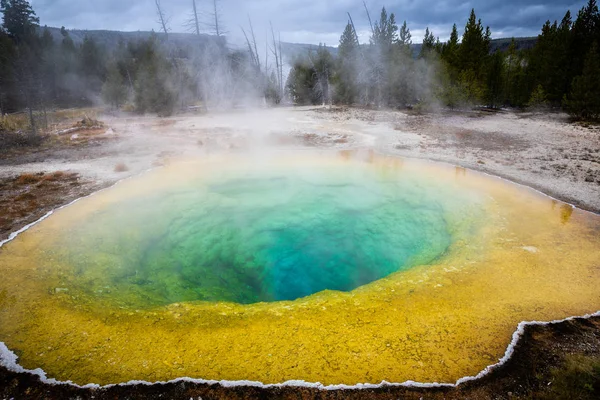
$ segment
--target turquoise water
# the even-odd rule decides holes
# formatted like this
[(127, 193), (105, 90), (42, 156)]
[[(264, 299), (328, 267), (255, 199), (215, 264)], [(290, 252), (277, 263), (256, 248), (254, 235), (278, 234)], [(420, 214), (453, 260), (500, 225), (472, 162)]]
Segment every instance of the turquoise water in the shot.
[(64, 235), (52, 258), (73, 269), (72, 274), (65, 274), (65, 286), (99, 298), (110, 298), (126, 305), (163, 304), (185, 301), (225, 301), (245, 304), (297, 299), (325, 290), (349, 291), (410, 267), (429, 263), (444, 253), (453, 241), (452, 215), (469, 207), (472, 199), (451, 192), (450, 188), (427, 184), (417, 177), (405, 174), (387, 175), (367, 166), (321, 169), (307, 167), (275, 172), (264, 169), (222, 172), (209, 181), (194, 179), (142, 198), (128, 199), (100, 210)]

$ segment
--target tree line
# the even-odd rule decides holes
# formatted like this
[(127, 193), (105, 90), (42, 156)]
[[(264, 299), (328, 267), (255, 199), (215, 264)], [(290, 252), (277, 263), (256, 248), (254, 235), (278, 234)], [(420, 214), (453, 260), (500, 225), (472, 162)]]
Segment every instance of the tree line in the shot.
[(141, 113), (149, 112), (167, 115), (178, 109), (201, 103), (206, 107), (229, 107), (246, 100), (256, 102), (256, 98), (276, 104), (282, 99), (283, 86), (267, 67), (257, 64), (256, 55), (240, 50), (229, 50), (218, 8), (218, 0), (212, 2), (212, 25), (216, 27), (212, 37), (201, 36), (196, 2), (192, 1), (194, 13), (193, 30), (198, 39), (185, 46), (173, 46), (169, 41), (168, 21), (159, 0), (155, 1), (163, 32), (152, 35), (148, 38), (126, 42), (120, 41), (114, 50), (109, 51), (90, 37), (85, 37), (82, 43), (76, 45), (64, 26), (58, 41), (48, 29), (40, 26), (38, 17), (27, 0), (0, 0), (0, 11), (4, 15), (0, 32), (0, 115), (25, 110), (30, 113), (33, 133), (40, 126), (39, 115), (49, 109), (88, 106), (103, 102), (117, 109), (126, 103), (131, 110)]
[(545, 22), (534, 48), (518, 50), (514, 39), (507, 50), (490, 52), (491, 32), (472, 10), (460, 38), (456, 23), (448, 41), (442, 44), (427, 27), (420, 52), (416, 57), (411, 50), (411, 34), (406, 21), (399, 25), (394, 14), (382, 9), (378, 20), (373, 22), (367, 9), (367, 17), (371, 26), (371, 36), (368, 44), (360, 44), (351, 15), (341, 36), (338, 51), (335, 57), (323, 46), (294, 61), (286, 86), (287, 95), (297, 104), (324, 104), (328, 103), (400, 108), (415, 107), (426, 109), (437, 107), (461, 107), (477, 105), (491, 107), (510, 107), (561, 108), (580, 119), (600, 119), (600, 65), (599, 61), (600, 17), (596, 0), (589, 0), (573, 20), (568, 10), (561, 22)]
[[(281, 44), (272, 27), (266, 53), (260, 56), (251, 20), (247, 30), (242, 29), (248, 49), (232, 50), (228, 47), (217, 1), (211, 1), (212, 40), (200, 40), (200, 26), (195, 0), (190, 25), (199, 40), (188, 47), (177, 48), (169, 45), (169, 20), (159, 0), (155, 1), (162, 32), (145, 39), (120, 43), (111, 52), (88, 37), (77, 45), (63, 27), (58, 40), (48, 29), (40, 27), (39, 20), (27, 0), (0, 0), (3, 23), (0, 29), (0, 114), (24, 110), (29, 111), (33, 133), (41, 122), (33, 118), (51, 109), (91, 105), (103, 101), (116, 109), (125, 105), (133, 111), (166, 115), (195, 104), (205, 107), (230, 107), (245, 101), (278, 104), (285, 99), (296, 104), (341, 104), (399, 108), (415, 107), (425, 110), (474, 106), (560, 108), (581, 119), (600, 119), (600, 16), (596, 0), (589, 0), (573, 20), (568, 10), (561, 22), (545, 23), (535, 45), (528, 49), (518, 49), (515, 41), (505, 50), (490, 51), (491, 32), (472, 11), (461, 35), (454, 24), (449, 40), (443, 43), (427, 28), (419, 54), (413, 54), (412, 35), (406, 22), (397, 23), (395, 14), (383, 8), (375, 21), (364, 7), (371, 30), (369, 43), (361, 45), (350, 13), (335, 56), (323, 45), (294, 61), (285, 82)], [(269, 48), (274, 61), (269, 62)]]

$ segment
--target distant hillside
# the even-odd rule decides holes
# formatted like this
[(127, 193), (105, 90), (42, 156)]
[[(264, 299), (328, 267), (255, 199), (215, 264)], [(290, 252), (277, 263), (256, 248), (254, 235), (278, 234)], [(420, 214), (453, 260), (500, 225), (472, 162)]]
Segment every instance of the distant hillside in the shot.
[[(537, 37), (523, 37), (519, 38), (514, 38), (517, 51), (518, 50), (525, 50), (533, 48), (537, 42)], [(502, 38), (498, 39), (491, 40), (491, 52), (504, 51), (508, 50), (512, 40), (512, 38)]]
[[(115, 49), (121, 41), (126, 42), (148, 39), (153, 33), (160, 38), (164, 38), (165, 34), (148, 31), (124, 32), (120, 31), (98, 30), (67, 30), (71, 38), (75, 44), (81, 44), (86, 36), (95, 40), (100, 45), (110, 51)], [(169, 33), (169, 42), (176, 47), (182, 47), (193, 46), (211, 41), (216, 41), (219, 39), (215, 36), (206, 34), (197, 35), (186, 33)], [(43, 27), (42, 29), (48, 29), (52, 35), (55, 41), (62, 41), (61, 29), (52, 27)]]
[[(295, 43), (282, 43), (282, 48), (284, 55), (288, 57), (288, 59), (292, 60), (300, 56), (304, 56), (309, 50), (315, 50), (320, 46), (316, 45)], [(507, 51), (513, 38), (501, 38), (499, 39), (492, 39), (490, 46), (490, 52), (494, 53), (497, 51)], [(529, 49), (533, 47), (537, 41), (537, 37), (526, 37), (522, 38), (515, 38), (516, 50), (522, 50)], [(412, 52), (415, 57), (420, 53), (422, 45), (421, 43), (411, 45)], [(337, 55), (338, 49), (335, 47), (326, 46), (330, 53), (335, 56)]]
[[(315, 51), (320, 47), (317, 45), (307, 44), (282, 42), (282, 51), (287, 59), (293, 60), (299, 57), (305, 56), (308, 51)], [(334, 56), (337, 56), (338, 51), (337, 47), (325, 46), (328, 51)]]
[[(119, 31), (99, 30), (68, 30), (70, 36), (76, 44), (81, 44), (86, 36), (92, 38), (100, 45), (111, 51), (115, 49), (120, 41), (126, 42), (148, 39), (153, 33), (149, 31), (123, 32)], [(198, 36), (194, 34), (186, 33), (169, 33), (169, 44), (177, 49), (194, 47), (205, 44), (211, 41), (215, 42), (219, 40), (216, 36), (205, 34)], [(304, 56), (308, 51), (317, 49), (318, 45), (282, 42), (282, 51), (287, 62), (289, 63), (300, 56)], [(512, 38), (502, 38), (491, 40), (491, 52), (502, 51), (506, 51), (510, 45)], [(537, 37), (527, 37), (523, 38), (515, 38), (517, 50), (533, 48), (537, 40)], [(56, 42), (62, 40), (61, 30), (59, 28), (47, 27)], [(419, 54), (421, 49), (422, 44), (413, 44), (412, 49), (415, 56)], [(325, 46), (332, 55), (336, 56), (338, 51), (336, 47)], [(154, 33), (160, 38), (164, 38), (164, 33)], [(233, 46), (234, 50), (242, 47)]]
[[(500, 38), (498, 39), (492, 39), (490, 45), (490, 52), (494, 53), (498, 51), (507, 51), (513, 38)], [(515, 38), (516, 50), (524, 50), (529, 49), (533, 47), (537, 41), (537, 37), (525, 37), (521, 38)], [(420, 53), (422, 44), (413, 44), (412, 47), (413, 54), (416, 56)]]

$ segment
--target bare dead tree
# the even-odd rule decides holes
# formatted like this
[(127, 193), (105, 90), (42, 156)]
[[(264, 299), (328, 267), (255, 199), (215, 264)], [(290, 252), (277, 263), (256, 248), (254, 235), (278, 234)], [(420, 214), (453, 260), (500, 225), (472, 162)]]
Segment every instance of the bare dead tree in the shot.
[(248, 47), (248, 51), (250, 55), (252, 65), (256, 67), (260, 73), (260, 62), (258, 58), (258, 56), (255, 52), (250, 40), (249, 39), (243, 27), (241, 27), (241, 29), (245, 38)]
[(374, 34), (374, 29), (371, 17), (367, 6), (365, 1), (363, 1), (363, 3), (367, 16), (370, 25), (371, 31), (371, 33)]
[(258, 52), (256, 39), (255, 34), (253, 28), (252, 22), (249, 15), (248, 16), (249, 24), (251, 33), (254, 50), (254, 52), (256, 57), (259, 73), (261, 70), (260, 60)]
[(280, 94), (283, 99), (284, 92), (283, 71), (283, 61), (282, 57), (281, 40), (281, 35), (279, 32), (278, 36), (279, 56), (280, 60), (279, 65), (279, 74), (280, 90)]
[(183, 24), (187, 31), (197, 36), (200, 36), (200, 23), (199, 14), (196, 2), (196, 0), (192, 0), (192, 6), (191, 11), (187, 20)]
[(258, 54), (256, 38), (254, 32), (252, 23), (250, 17), (248, 16), (249, 23), (251, 36), (251, 41), (243, 27), (241, 27), (242, 32), (243, 32), (253, 65), (256, 67), (259, 73), (261, 72), (261, 64), (259, 54)]
[(199, 21), (198, 16), (197, 8), (196, 4), (196, 0), (192, 0), (193, 9), (193, 13), (194, 23), (196, 31), (196, 35), (200, 35)]
[(250, 41), (243, 27), (240, 26), (240, 28), (245, 38), (245, 39), (248, 49), (251, 59), (252, 62), (255, 66), (256, 64), (256, 59), (254, 51)]
[[(365, 55), (363, 48), (361, 47), (357, 32), (352, 18), (350, 13), (348, 12), (349, 21), (352, 27), (356, 43), (358, 47), (358, 52), (361, 58), (363, 65), (366, 65), (367, 61), (367, 57)], [(368, 101), (369, 94), (369, 90), (368, 85), (364, 85), (364, 96), (362, 100), (364, 102)], [(359, 84), (365, 79), (360, 75), (364, 75), (363, 69), (361, 67), (359, 75)], [(368, 9), (366, 9), (366, 5), (363, 1), (363, 3), (367, 12), (367, 15), (369, 19), (369, 23), (371, 24), (370, 16), (369, 17)], [(372, 24), (370, 29), (373, 29)]]
[(357, 33), (353, 20), (350, 13), (348, 12), (349, 21), (352, 27), (353, 32), (355, 37), (356, 43), (359, 43), (359, 39)]
[(224, 34), (223, 27), (221, 21), (221, 15), (219, 7), (219, 0), (213, 0), (211, 16), (213, 21), (212, 24), (212, 28), (215, 35), (219, 37), (223, 35)]
[(27, 45), (17, 47), (16, 52), (16, 66), (15, 70), (17, 81), (19, 84), (20, 91), (25, 99), (29, 117), (31, 131), (30, 132), (31, 137), (35, 137), (37, 134), (37, 128), (34, 113), (34, 108), (36, 101), (36, 95), (38, 95), (38, 89), (39, 85), (36, 83), (38, 79), (34, 66), (36, 65), (36, 60), (31, 48)]
[(279, 41), (279, 47), (276, 39), (272, 23), (270, 22), (271, 31), (272, 37), (272, 47), (271, 51), (275, 57), (276, 69), (276, 76), (279, 95), (283, 95), (282, 89), (283, 85), (282, 80), (282, 66), (280, 50), (281, 48), (281, 44)]
[(268, 32), (266, 32), (265, 37), (265, 74), (268, 75), (268, 68), (269, 70), (268, 63), (268, 52), (269, 48), (268, 43)]
[(168, 38), (168, 30), (167, 23), (168, 23), (166, 15), (163, 10), (161, 4), (160, 0), (155, 0), (156, 8), (158, 17), (158, 21), (160, 24), (164, 33)]

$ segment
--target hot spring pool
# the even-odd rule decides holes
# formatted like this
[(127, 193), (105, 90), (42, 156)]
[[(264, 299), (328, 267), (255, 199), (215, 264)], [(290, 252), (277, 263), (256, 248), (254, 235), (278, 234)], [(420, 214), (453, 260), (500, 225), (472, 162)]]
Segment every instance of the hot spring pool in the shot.
[(358, 153), (324, 154), (278, 154), (267, 157), (216, 156), (200, 161), (181, 162), (127, 181), (67, 207), (21, 235), (0, 249), (0, 339), (18, 354), (23, 367), (44, 369), (50, 377), (82, 383), (116, 383), (134, 379), (154, 381), (186, 376), (205, 379), (255, 380), (267, 383), (300, 380), (329, 384), (390, 381), (452, 382), (465, 375), (473, 375), (502, 356), (516, 325), (523, 320), (551, 320), (600, 310), (600, 218), (512, 184), (458, 168)]

